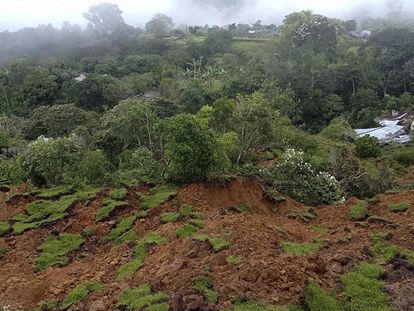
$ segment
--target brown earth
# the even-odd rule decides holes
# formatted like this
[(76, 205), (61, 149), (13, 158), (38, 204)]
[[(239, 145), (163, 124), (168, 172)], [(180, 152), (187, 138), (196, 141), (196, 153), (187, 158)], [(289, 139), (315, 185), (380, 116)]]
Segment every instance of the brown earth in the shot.
[[(108, 192), (101, 193), (88, 207), (78, 203), (71, 211), (69, 217), (48, 228), (32, 230), (18, 236), (9, 235), (0, 239), (0, 247), (5, 247), (9, 250), (0, 260), (0, 303), (32, 311), (39, 303), (53, 299), (61, 301), (69, 291), (82, 281), (95, 280), (105, 284), (105, 288), (68, 310), (94, 310), (91, 305), (103, 305), (106, 310), (116, 310), (116, 304), (123, 289), (149, 283), (155, 291), (164, 291), (171, 296), (170, 305), (173, 311), (187, 310), (190, 305), (196, 306), (192, 310), (217, 310), (228, 307), (236, 297), (244, 297), (275, 305), (287, 305), (298, 302), (306, 281), (312, 279), (328, 291), (341, 294), (340, 276), (351, 269), (358, 262), (370, 259), (367, 249), (371, 245), (370, 234), (385, 230), (393, 232), (392, 243), (414, 250), (412, 227), (414, 223), (414, 208), (399, 214), (388, 212), (387, 204), (403, 201), (409, 201), (414, 204), (414, 190), (382, 195), (371, 201), (369, 212), (389, 221), (392, 225), (376, 222), (356, 223), (348, 219), (348, 209), (358, 199), (352, 198), (343, 204), (315, 207), (318, 217), (308, 223), (288, 216), (292, 211), (305, 212), (310, 208), (290, 199), (276, 204), (264, 198), (261, 187), (251, 179), (236, 178), (224, 186), (205, 183), (195, 183), (180, 189), (174, 199), (151, 210), (146, 218), (137, 221), (133, 227), (141, 237), (151, 231), (156, 231), (167, 238), (168, 243), (150, 248), (144, 266), (132, 276), (121, 282), (116, 281), (116, 272), (120, 266), (130, 260), (134, 248), (132, 243), (118, 247), (109, 244), (103, 245), (101, 241), (114, 225), (117, 218), (131, 214), (139, 208), (139, 200), (135, 191), (147, 191), (149, 188), (130, 188), (128, 197), (129, 207), (118, 211), (111, 220), (95, 224), (95, 216)], [(71, 261), (67, 266), (50, 268), (36, 274), (33, 262), (37, 255), (37, 248), (47, 236), (60, 233), (80, 233), (88, 226), (97, 230), (78, 251), (71, 255)], [(161, 214), (175, 210), (184, 203), (191, 204), (194, 210), (203, 213), (204, 228), (199, 232), (224, 238), (232, 244), (228, 249), (215, 253), (207, 244), (197, 242), (189, 238), (177, 238), (175, 232), (185, 221), (161, 225), (159, 218)], [(387, 289), (397, 310), (413, 310), (409, 305), (413, 296), (414, 272), (406, 267), (378, 261), (390, 271)], [(209, 275), (220, 298), (217, 306), (209, 305), (191, 289), (193, 278), (201, 274)], [(302, 257), (284, 253), (279, 246), (279, 241), (311, 242), (315, 239), (324, 240), (324, 247), (318, 252)], [(22, 212), (30, 199), (13, 205), (3, 203), (6, 194), (0, 194), (0, 221), (9, 219)], [(229, 207), (243, 203), (251, 205), (252, 211), (239, 214), (231, 211)], [(237, 267), (226, 264), (226, 257), (231, 255), (243, 258), (243, 263)], [(325, 236), (312, 231), (313, 226), (319, 226), (328, 230)], [(407, 269), (400, 273), (398, 269)]]

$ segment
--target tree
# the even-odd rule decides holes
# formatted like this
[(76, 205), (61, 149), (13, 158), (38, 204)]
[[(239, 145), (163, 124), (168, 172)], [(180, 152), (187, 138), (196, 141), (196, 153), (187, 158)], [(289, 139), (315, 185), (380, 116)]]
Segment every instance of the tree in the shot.
[(83, 125), (88, 127), (90, 125), (94, 123), (95, 116), (93, 114), (82, 109), (74, 106), (74, 104), (61, 104), (63, 105), (43, 106), (39, 107), (32, 111), (29, 118), (26, 121), (23, 126), (23, 133), (27, 139), (31, 140), (43, 135), (47, 137), (57, 138), (58, 137), (67, 135), (77, 127)]
[(233, 37), (230, 31), (219, 28), (210, 32), (207, 37), (203, 44), (203, 48), (206, 54), (208, 55), (212, 55), (218, 53), (223, 53), (230, 50), (231, 45), (233, 38)]
[(122, 12), (119, 8), (117, 4), (108, 3), (104, 2), (96, 5), (91, 6), (87, 12), (83, 14), (84, 18), (89, 21), (89, 25), (92, 29), (96, 31), (101, 35), (106, 35), (110, 34), (121, 27), (125, 27), (125, 23), (122, 16)]
[(164, 14), (159, 13), (155, 15), (154, 15), (152, 19), (147, 23), (146, 24), (146, 30), (148, 33), (153, 35), (157, 37), (163, 37), (168, 36), (174, 25), (172, 18)]
[(214, 170), (220, 168), (220, 161), (218, 157), (219, 145), (211, 130), (199, 123), (195, 116), (187, 114), (181, 114), (166, 120), (165, 129), (166, 140), (165, 153), (168, 163), (167, 174), (174, 182), (185, 183), (190, 182), (205, 178)]
[(58, 85), (56, 82), (56, 77), (50, 73), (46, 68), (40, 68), (27, 75), (24, 81), (23, 87), (22, 91), (24, 99), (30, 107), (34, 107), (42, 105), (47, 105), (52, 103), (56, 99), (58, 91)]

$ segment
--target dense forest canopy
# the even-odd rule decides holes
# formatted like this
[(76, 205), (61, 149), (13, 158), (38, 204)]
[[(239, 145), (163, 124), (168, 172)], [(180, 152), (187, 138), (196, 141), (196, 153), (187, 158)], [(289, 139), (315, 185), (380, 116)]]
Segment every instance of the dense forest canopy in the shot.
[[(270, 188), (284, 187), (285, 192), (311, 204), (335, 202), (344, 195), (369, 195), (387, 188), (390, 162), (381, 166), (358, 159), (351, 143), (356, 137), (351, 127), (375, 127), (375, 117), (397, 111), (411, 111), (414, 104), (414, 21), (391, 14), (388, 18), (342, 21), (308, 11), (295, 12), (287, 15), (281, 25), (265, 25), (260, 20), (252, 24), (232, 24), (225, 26), (193, 25), (181, 29), (176, 27), (171, 17), (160, 13), (147, 22), (144, 29), (132, 27), (124, 22), (121, 9), (115, 4), (103, 3), (93, 6), (83, 14), (88, 23), (86, 29), (66, 22), (59, 30), (49, 24), (17, 31), (0, 33), (0, 142), (6, 161), (2, 161), (1, 178), (18, 183), (24, 181), (40, 186), (66, 183), (76, 185), (99, 183), (110, 184), (167, 180), (182, 183), (236, 171), (246, 174), (256, 174), (258, 160), (266, 149), (268, 157), (279, 155), (287, 160), (263, 176)], [(376, 155), (376, 141), (362, 142), (360, 157)], [(285, 178), (297, 178), (294, 183), (306, 182), (301, 191), (282, 182)], [(307, 160), (316, 170), (299, 166)]]

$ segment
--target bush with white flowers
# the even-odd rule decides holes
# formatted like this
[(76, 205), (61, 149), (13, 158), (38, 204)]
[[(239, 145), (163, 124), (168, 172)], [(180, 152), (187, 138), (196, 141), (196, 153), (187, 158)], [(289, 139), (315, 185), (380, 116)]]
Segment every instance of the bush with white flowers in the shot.
[(283, 155), (281, 161), (276, 167), (273, 173), (273, 184), (282, 192), (301, 202), (311, 205), (326, 204), (334, 203), (340, 201), (343, 197), (343, 193), (339, 183), (332, 175), (326, 172), (318, 172), (314, 170), (311, 164), (305, 161), (304, 154), (303, 152), (292, 149), (287, 149)]

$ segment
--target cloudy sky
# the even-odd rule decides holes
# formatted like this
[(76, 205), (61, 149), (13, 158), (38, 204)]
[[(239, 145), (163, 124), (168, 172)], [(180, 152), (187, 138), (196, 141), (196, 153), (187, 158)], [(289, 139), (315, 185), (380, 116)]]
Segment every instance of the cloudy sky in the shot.
[[(288, 0), (111, 0), (105, 0), (108, 2), (117, 3), (124, 12), (123, 16), (128, 24), (141, 27), (154, 13), (163, 12), (173, 17), (176, 24), (186, 23), (191, 24), (224, 24), (232, 22), (239, 22), (250, 23), (260, 19), (267, 23), (279, 23), (285, 15), (293, 11), (308, 9), (334, 17), (347, 18), (365, 16), (378, 16), (383, 15), (392, 10), (398, 9), (403, 2), (405, 11), (414, 12), (414, 0), (408, 0)], [(64, 20), (73, 23), (85, 24), (82, 14), (92, 5), (104, 1), (94, 0), (0, 0), (0, 30), (8, 29), (13, 30), (26, 26), (36, 26), (42, 23), (51, 23), (55, 26), (60, 26)], [(216, 5), (221, 2), (238, 3), (230, 7)], [(211, 4), (206, 6), (207, 1)]]

